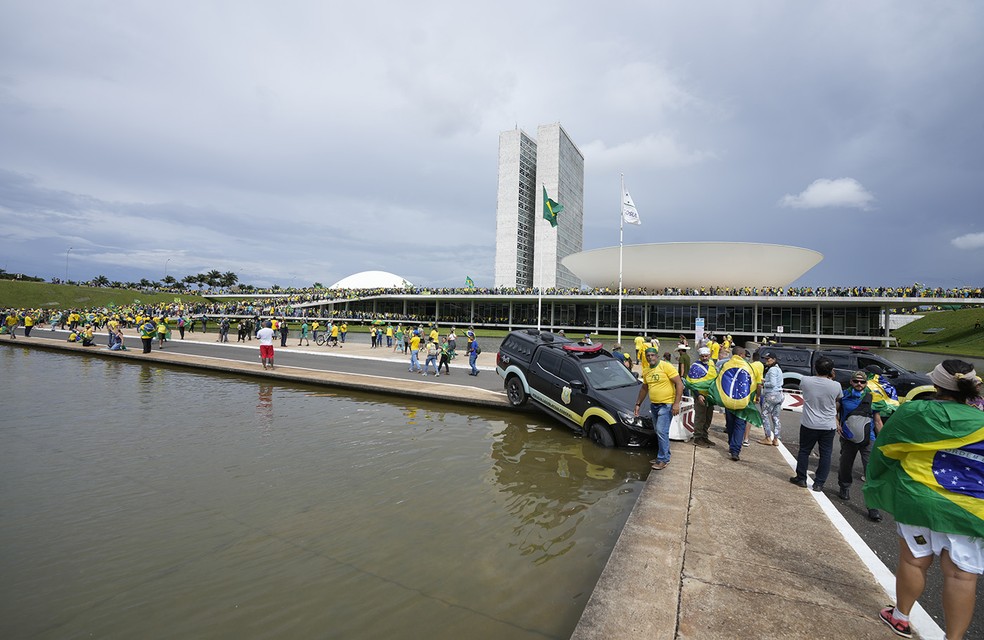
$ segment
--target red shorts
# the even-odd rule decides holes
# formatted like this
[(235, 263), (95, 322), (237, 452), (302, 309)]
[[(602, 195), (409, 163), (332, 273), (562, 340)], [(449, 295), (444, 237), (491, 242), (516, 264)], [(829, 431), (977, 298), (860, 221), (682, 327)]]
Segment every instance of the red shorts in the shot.
[(272, 345), (260, 345), (260, 357), (265, 358), (272, 359), (274, 356), (274, 349)]

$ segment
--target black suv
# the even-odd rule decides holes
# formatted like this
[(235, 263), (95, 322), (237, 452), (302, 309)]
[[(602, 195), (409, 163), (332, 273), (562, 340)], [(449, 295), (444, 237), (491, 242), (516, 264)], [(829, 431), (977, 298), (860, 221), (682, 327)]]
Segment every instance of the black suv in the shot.
[(927, 399), (935, 396), (935, 389), (927, 375), (914, 372), (862, 348), (816, 350), (800, 347), (774, 346), (770, 345), (761, 349), (773, 352), (783, 373), (785, 388), (798, 389), (801, 378), (812, 374), (814, 364), (819, 357), (828, 357), (833, 361), (835, 378), (844, 386), (848, 385), (850, 378), (854, 371), (863, 370), (873, 365), (880, 368), (882, 376), (895, 387), (900, 402), (915, 399)]
[(644, 402), (638, 418), (633, 414), (641, 383), (620, 361), (599, 345), (580, 345), (560, 335), (529, 329), (511, 332), (503, 341), (497, 354), (496, 371), (503, 378), (507, 396), (512, 406), (523, 406), (530, 400), (539, 408), (603, 447), (630, 447), (655, 445), (655, 437), (647, 398)]

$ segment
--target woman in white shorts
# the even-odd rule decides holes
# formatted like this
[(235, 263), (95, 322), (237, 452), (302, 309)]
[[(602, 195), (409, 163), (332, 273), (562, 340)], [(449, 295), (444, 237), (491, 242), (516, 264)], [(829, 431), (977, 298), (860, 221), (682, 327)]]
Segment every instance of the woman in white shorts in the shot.
[(868, 467), (864, 494), (869, 507), (885, 510), (895, 517), (900, 538), (900, 555), (896, 578), (896, 605), (881, 610), (879, 616), (898, 636), (913, 637), (908, 618), (911, 608), (925, 588), (926, 574), (935, 557), (939, 557), (944, 581), (942, 596), (947, 640), (962, 639), (973, 617), (978, 576), (984, 573), (984, 496), (979, 483), (984, 474), (984, 415), (968, 403), (978, 396), (976, 373), (968, 363), (958, 360), (945, 360), (929, 375), (937, 391), (937, 400), (906, 402), (892, 415), (876, 439)]

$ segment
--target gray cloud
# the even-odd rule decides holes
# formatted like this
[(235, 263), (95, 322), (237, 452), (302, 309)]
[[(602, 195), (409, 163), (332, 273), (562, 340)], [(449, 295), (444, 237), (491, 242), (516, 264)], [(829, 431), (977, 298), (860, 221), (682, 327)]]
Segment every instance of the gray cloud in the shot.
[[(560, 121), (585, 153), (585, 249), (618, 243), (619, 174), (623, 172), (645, 224), (626, 233), (627, 243), (706, 239), (775, 242), (817, 248), (827, 259), (802, 279), (808, 284), (853, 284), (858, 282), (962, 284), (984, 280), (984, 265), (969, 266), (952, 247), (973, 242), (984, 188), (981, 125), (982, 8), (976, 3), (812, 3), (714, 2), (700, 5), (630, 2), (616, 8), (581, 2), (467, 4), (429, 1), (368, 6), (301, 1), (284, 6), (255, 2), (178, 5), (114, 4), (111, 11), (93, 10), (101, 4), (57, 1), (7, 4), (0, 27), (0, 204), (6, 222), (0, 252), (8, 270), (61, 278), (69, 245), (72, 277), (160, 278), (165, 264), (174, 276), (211, 269), (233, 270), (255, 285), (329, 283), (362, 269), (389, 270), (417, 283), (454, 287), (470, 275), (479, 286), (492, 283), (498, 131)], [(846, 258), (875, 251), (892, 267), (861, 277)], [(864, 219), (878, 235), (851, 226), (865, 206)], [(817, 184), (818, 176), (853, 179)]]

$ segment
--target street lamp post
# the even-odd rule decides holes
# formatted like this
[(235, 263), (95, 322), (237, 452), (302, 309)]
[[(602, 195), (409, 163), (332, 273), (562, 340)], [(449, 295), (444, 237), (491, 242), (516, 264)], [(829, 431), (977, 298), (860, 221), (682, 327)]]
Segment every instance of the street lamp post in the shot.
[(168, 273), (168, 265), (171, 259), (172, 258), (168, 258), (165, 263), (164, 274), (164, 279), (166, 280)]
[(66, 253), (66, 260), (65, 279), (66, 283), (68, 282), (69, 278), (69, 255), (73, 247), (69, 247)]

